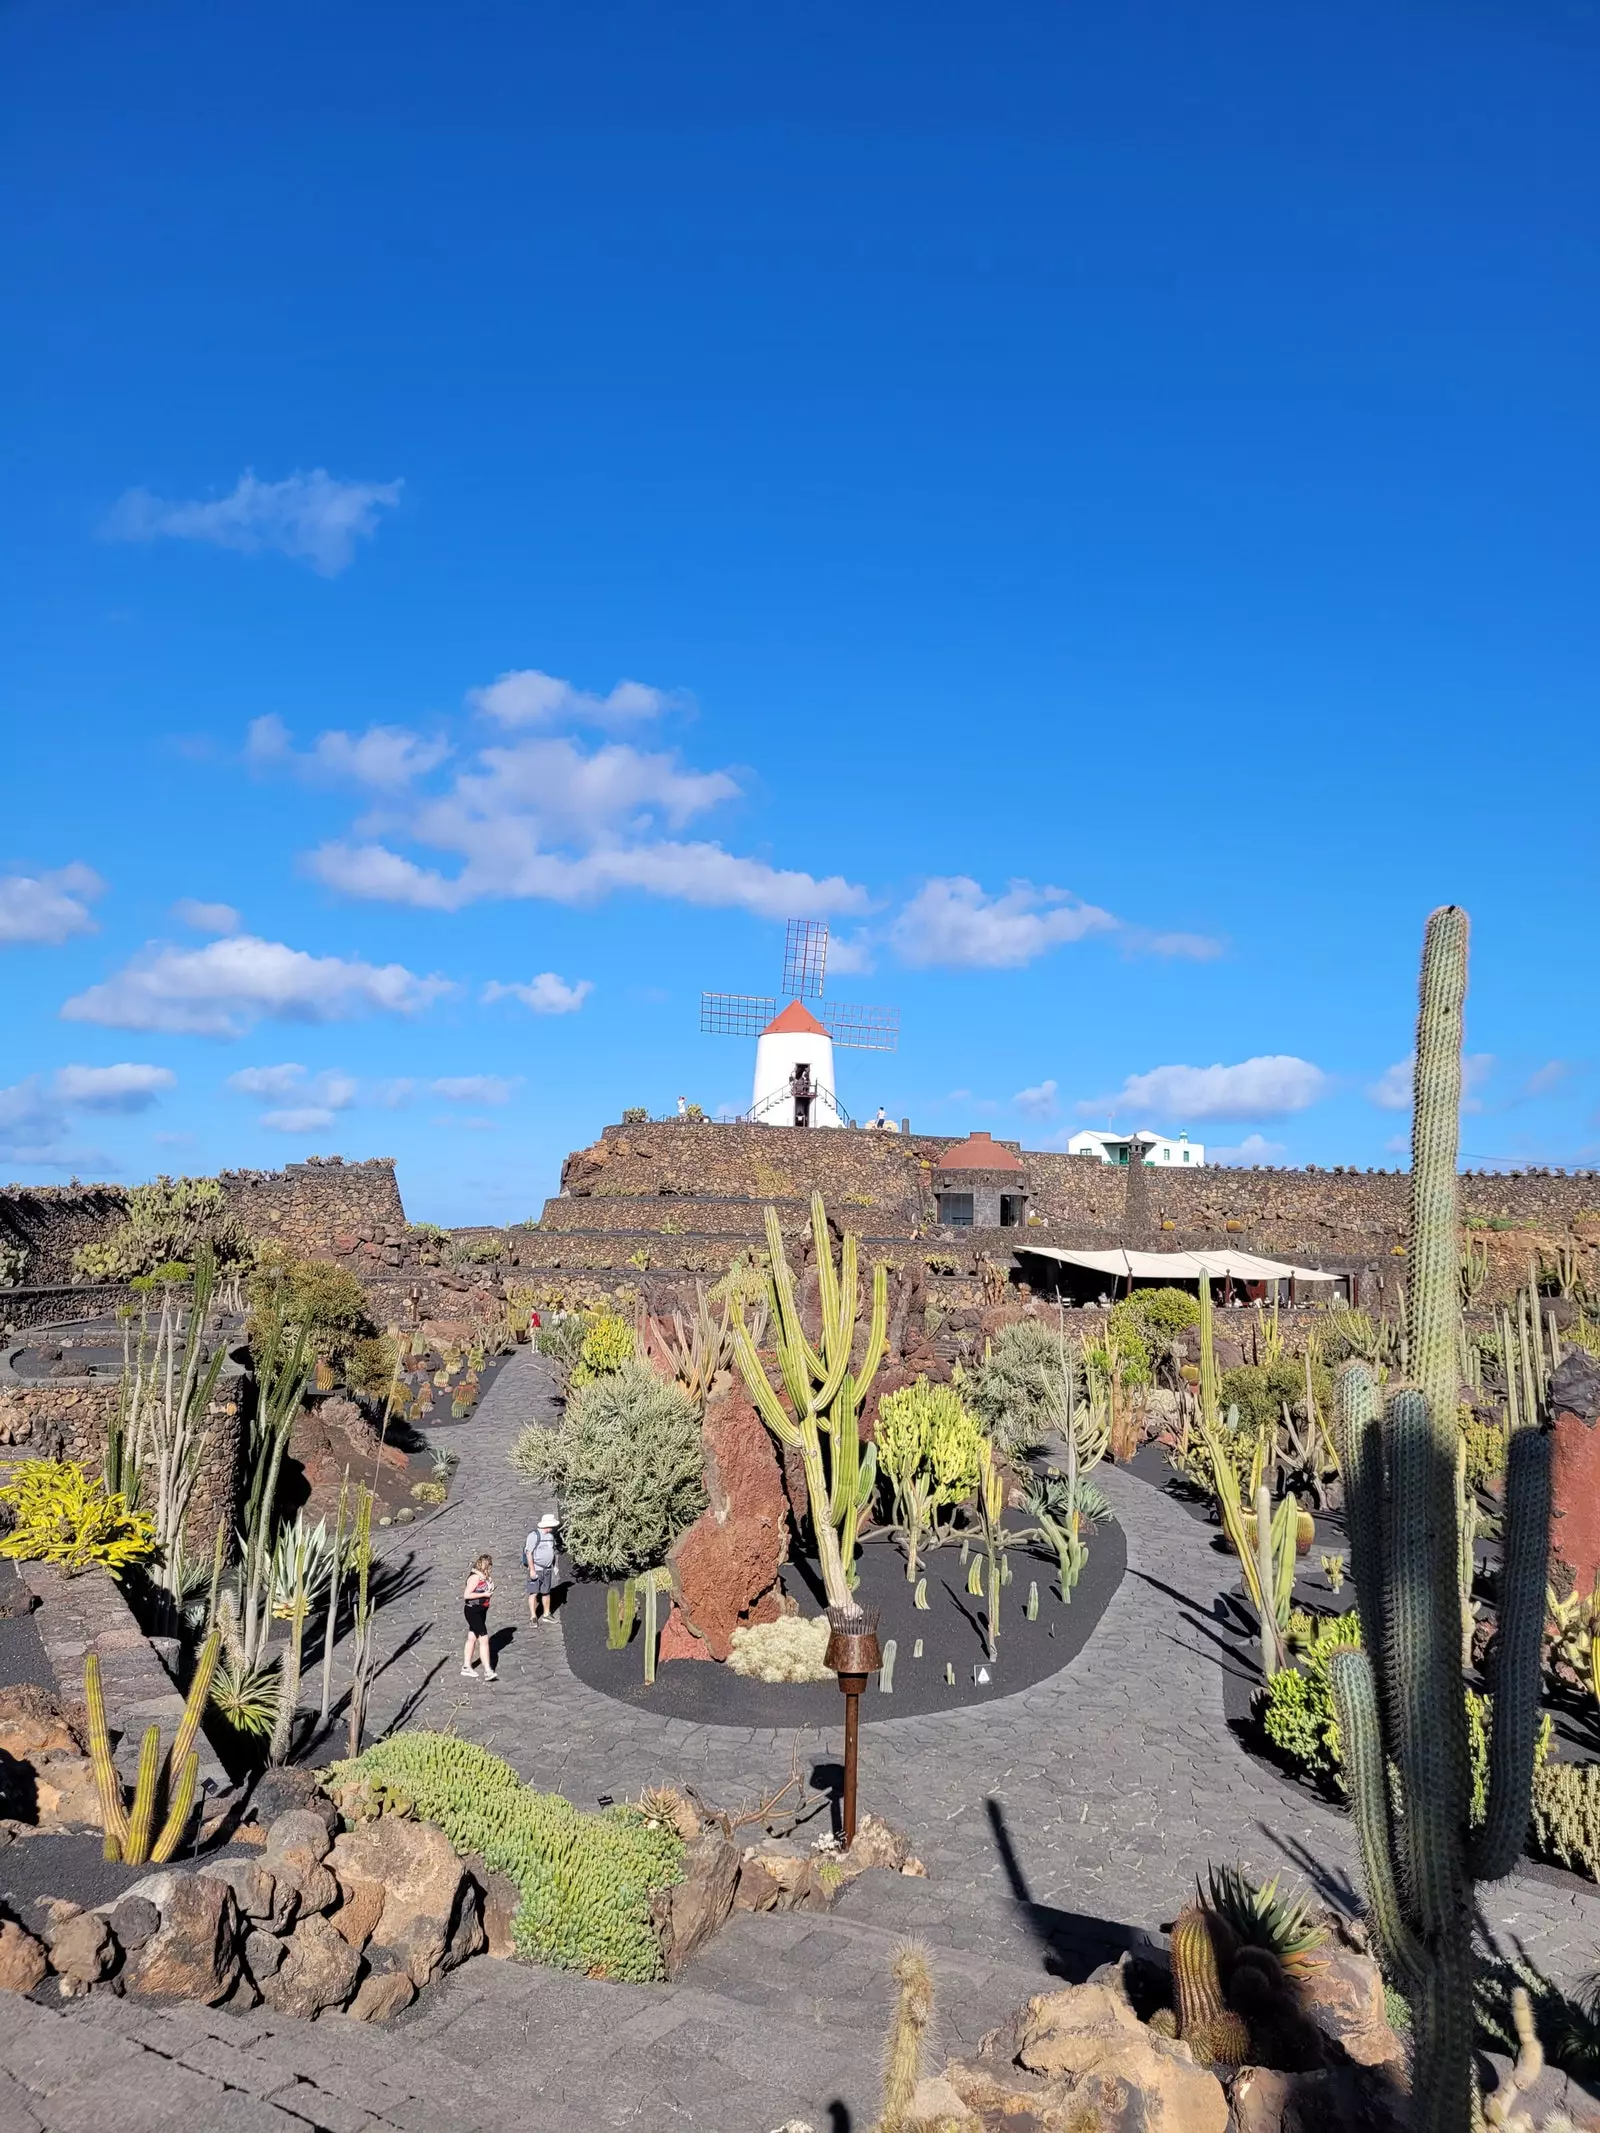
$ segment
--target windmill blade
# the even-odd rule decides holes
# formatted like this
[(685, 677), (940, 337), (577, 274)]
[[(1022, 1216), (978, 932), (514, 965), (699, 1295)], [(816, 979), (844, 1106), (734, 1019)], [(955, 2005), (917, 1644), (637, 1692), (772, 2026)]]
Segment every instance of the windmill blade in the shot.
[(700, 1031), (704, 1034), (719, 1034), (742, 1037), (759, 1036), (777, 1012), (777, 1002), (773, 997), (701, 992)]
[(828, 927), (826, 922), (792, 919), (787, 921), (783, 973), (783, 993), (790, 998), (819, 998), (823, 996), (828, 939)]
[(900, 1010), (896, 1007), (867, 1006), (854, 1003), (829, 1003), (818, 1008), (815, 1013), (836, 1046), (894, 1052), (898, 1049)]

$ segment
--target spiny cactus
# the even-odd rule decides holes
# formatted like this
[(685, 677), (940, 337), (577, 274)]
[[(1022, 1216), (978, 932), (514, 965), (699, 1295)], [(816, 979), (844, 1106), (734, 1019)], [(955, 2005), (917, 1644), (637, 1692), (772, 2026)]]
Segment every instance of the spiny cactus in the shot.
[(1226, 2007), (1210, 1922), (1201, 1905), (1187, 1905), (1174, 1925), (1171, 1936), (1171, 1956), (1179, 2035), (1201, 2064), (1241, 2065), (1249, 2059), (1249, 2032), (1241, 2018)]
[(898, 1949), (891, 1968), (898, 1992), (885, 2047), (883, 2110), (871, 2133), (912, 2133), (912, 2097), (922, 2073), (924, 2046), (933, 2015), (933, 1982), (926, 1950), (913, 1942)]
[[(85, 1692), (91, 1761), (100, 1802), (104, 1834), (104, 1857), (109, 1861), (165, 1864), (178, 1849), (192, 1810), (200, 1760), (194, 1746), (222, 1647), (219, 1632), (213, 1632), (202, 1647), (174, 1741), (164, 1766), (161, 1759), (159, 1725), (151, 1724), (142, 1739), (133, 1802), (128, 1806), (112, 1755), (98, 1654), (90, 1652), (85, 1659)], [(155, 1819), (164, 1799), (167, 1813), (152, 1844)]]
[(764, 1421), (781, 1443), (801, 1450), (812, 1522), (829, 1606), (850, 1607), (857, 1528), (876, 1483), (876, 1447), (860, 1445), (859, 1412), (882, 1359), (887, 1331), (887, 1267), (881, 1263), (873, 1269), (871, 1314), (863, 1355), (852, 1371), (858, 1316), (856, 1237), (845, 1231), (836, 1267), (821, 1194), (812, 1196), (812, 1224), (819, 1284), (820, 1348), (806, 1336), (775, 1207), (765, 1208), (769, 1260), (768, 1293), (777, 1357), (788, 1408), (771, 1386), (742, 1313), (733, 1330), (739, 1370)]
[(624, 1649), (631, 1639), (636, 1622), (638, 1593), (634, 1581), (630, 1579), (619, 1586), (608, 1587), (606, 1603), (607, 1617), (607, 1645), (610, 1650)]
[(1410, 1357), (1423, 1389), (1396, 1391), (1381, 1414), (1375, 1379), (1364, 1363), (1351, 1364), (1338, 1383), (1336, 1417), (1364, 1648), (1338, 1651), (1328, 1667), (1375, 1937), (1387, 1974), (1413, 2007), (1416, 2044), (1413, 2090), (1416, 2133), (1468, 2133), (1474, 2121), (1472, 1925), (1475, 1881), (1498, 1879), (1512, 1868), (1527, 1832), (1536, 1741), (1550, 1502), (1549, 1438), (1536, 1426), (1513, 1432), (1508, 1450), (1504, 1524), (1505, 1544), (1485, 1819), (1474, 1837), (1469, 1828), (1473, 1774), (1461, 1674), (1461, 1440), (1455, 1405), (1458, 1295), (1455, 1165), (1466, 932), (1465, 915), (1449, 907), (1430, 918), (1425, 946), (1418, 1031), (1413, 1143)]

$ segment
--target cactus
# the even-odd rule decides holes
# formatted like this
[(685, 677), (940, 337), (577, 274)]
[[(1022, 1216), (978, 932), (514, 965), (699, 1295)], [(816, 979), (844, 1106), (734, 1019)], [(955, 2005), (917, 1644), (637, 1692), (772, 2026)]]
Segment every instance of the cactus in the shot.
[(876, 1482), (876, 1446), (860, 1444), (859, 1414), (884, 1353), (887, 1325), (887, 1268), (881, 1263), (873, 1269), (871, 1317), (860, 1365), (851, 1370), (859, 1314), (856, 1237), (846, 1231), (835, 1266), (822, 1197), (813, 1195), (812, 1218), (819, 1282), (821, 1347), (814, 1346), (805, 1333), (775, 1207), (764, 1210), (769, 1256), (768, 1296), (778, 1364), (788, 1408), (770, 1383), (742, 1313), (734, 1325), (735, 1353), (740, 1372), (764, 1422), (782, 1444), (799, 1449), (803, 1459), (813, 1528), (829, 1606), (850, 1607), (857, 1529)]
[(882, 2112), (871, 2133), (911, 2133), (921, 2121), (912, 2118), (912, 2099), (922, 2073), (924, 2043), (933, 2015), (933, 1984), (926, 1950), (909, 1942), (898, 1950), (891, 1967), (897, 1988), (895, 2008), (885, 2046)]
[(607, 1647), (612, 1650), (624, 1649), (630, 1641), (636, 1624), (638, 1590), (631, 1579), (621, 1585), (608, 1587), (606, 1604), (607, 1620)]
[(1298, 1505), (1291, 1491), (1273, 1513), (1267, 1487), (1257, 1485), (1253, 1520), (1244, 1513), (1238, 1477), (1217, 1423), (1208, 1420), (1203, 1406), (1198, 1423), (1207, 1449), (1216, 1501), (1228, 1542), (1239, 1559), (1249, 1599), (1259, 1619), (1264, 1671), (1269, 1680), (1288, 1663), (1286, 1633), (1292, 1596)]
[(912, 1656), (914, 1660), (920, 1660), (924, 1655), (924, 1640), (919, 1637), (914, 1641)]
[(1025, 1610), (1026, 1619), (1031, 1622), (1037, 1620), (1039, 1609), (1039, 1597), (1037, 1581), (1030, 1581)]
[(1413, 1268), (1408, 1317), (1409, 1353), (1422, 1389), (1396, 1391), (1380, 1416), (1377, 1386), (1365, 1364), (1350, 1364), (1340, 1379), (1335, 1409), (1364, 1648), (1339, 1651), (1328, 1667), (1375, 1937), (1387, 1975), (1412, 2005), (1416, 2048), (1413, 2088), (1416, 2133), (1469, 2133), (1475, 2118), (1473, 2043), (1473, 1883), (1510, 1872), (1527, 1832), (1536, 1741), (1550, 1505), (1550, 1439), (1538, 1426), (1510, 1434), (1503, 1525), (1505, 1544), (1485, 1818), (1475, 1837), (1469, 1831), (1472, 1779), (1461, 1661), (1461, 1437), (1456, 1418), (1458, 1281), (1455, 1164), (1466, 931), (1465, 914), (1449, 907), (1429, 919), (1423, 960), (1413, 1132), (1412, 1211)]
[[(127, 1806), (111, 1752), (98, 1655), (91, 1652), (85, 1659), (85, 1693), (91, 1757), (105, 1829), (104, 1857), (132, 1864), (167, 1862), (180, 1845), (192, 1809), (200, 1762), (194, 1744), (211, 1690), (221, 1648), (220, 1632), (212, 1631), (202, 1648), (185, 1702), (183, 1716), (164, 1766), (161, 1758), (159, 1725), (149, 1727), (142, 1741), (133, 1802)], [(164, 1797), (168, 1805), (165, 1818), (152, 1847), (155, 1816)]]
[(672, 1572), (663, 1566), (639, 1574), (632, 1582), (634, 1589), (643, 1596), (644, 1614), (644, 1681), (647, 1686), (655, 1683), (658, 1649), (659, 1623), (659, 1596), (662, 1590), (671, 1590)]
[(969, 1567), (967, 1583), (967, 1593), (973, 1597), (982, 1597), (984, 1588), (984, 1561), (982, 1557), (973, 1556)]
[(918, 1579), (914, 1593), (914, 1606), (920, 1611), (928, 1611), (929, 1605), (927, 1594), (927, 1581), (925, 1576)]
[(1242, 2019), (1228, 2008), (1224, 1999), (1210, 1922), (1201, 1906), (1191, 1903), (1180, 1914), (1171, 1933), (1171, 1965), (1176, 2000), (1178, 2034), (1201, 2064), (1241, 2065), (1249, 2059), (1249, 2033)]
[(120, 1861), (129, 1830), (121, 1783), (115, 1769), (109, 1738), (98, 1654), (91, 1652), (85, 1658), (85, 1692), (91, 1760), (99, 1798), (105, 1835), (104, 1856), (110, 1862)]
[(983, 1527), (984, 1558), (974, 1558), (974, 1578), (981, 1572), (986, 1574), (981, 1585), (969, 1578), (969, 1592), (985, 1594), (987, 1656), (992, 1663), (997, 1657), (1003, 1561), (1001, 1520), (1005, 1497), (1004, 1482), (989, 1439), (979, 1439), (978, 1505)]
[(950, 1687), (955, 1687), (955, 1674), (952, 1662), (947, 1662), (945, 1669), (945, 1686)]
[(897, 1652), (897, 1640), (890, 1638), (884, 1642), (882, 1647), (878, 1686), (880, 1693), (889, 1694), (893, 1692), (893, 1677)]

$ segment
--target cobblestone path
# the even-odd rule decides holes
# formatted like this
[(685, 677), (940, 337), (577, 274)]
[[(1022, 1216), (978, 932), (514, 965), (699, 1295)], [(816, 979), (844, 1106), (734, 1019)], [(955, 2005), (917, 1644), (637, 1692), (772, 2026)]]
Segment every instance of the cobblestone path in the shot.
[[(674, 1987), (622, 1987), (486, 1961), (468, 1965), (382, 2034), (337, 2017), (309, 2025), (97, 1999), (64, 2007), (0, 2006), (0, 2115), (8, 2126), (74, 2133), (117, 2097), (119, 2122), (139, 2127), (323, 2127), (334, 2133), (459, 2126), (761, 2133), (799, 2115), (825, 2133), (860, 2133), (874, 2117), (889, 1953), (911, 1931), (933, 1951), (945, 2049), (962, 2049), (1050, 1977), (1073, 1976), (1173, 1917), (1207, 1860), (1238, 1860), (1257, 1875), (1283, 1870), (1354, 1906), (1352, 1833), (1344, 1816), (1257, 1770), (1226, 1727), (1220, 1667), (1232, 1661), (1214, 1634), (1219, 1565), (1203, 1528), (1145, 1483), (1116, 1470), (1103, 1477), (1128, 1543), (1129, 1572), (1087, 1648), (1050, 1682), (986, 1707), (874, 1725), (862, 1731), (862, 1803), (909, 1830), (931, 1878), (865, 1876), (830, 1917), (738, 1917)], [(840, 1755), (837, 1729), (735, 1729), (659, 1719), (588, 1690), (567, 1667), (559, 1631), (528, 1626), (518, 1570), (522, 1536), (545, 1503), (506, 1463), (518, 1429), (553, 1418), (549, 1378), (539, 1358), (521, 1353), (501, 1372), (475, 1417), (448, 1438), (463, 1456), (450, 1510), (436, 1521), (383, 1535), (402, 1588), (380, 1618), (386, 1665), (374, 1692), (373, 1723), (450, 1724), (501, 1752), (529, 1779), (586, 1805), (670, 1777), (730, 1804)], [(1600, 1892), (1523, 1874), (1490, 1891), (1489, 1917), (1557, 1978), (1586, 1973), (1600, 1941)], [(484, 1549), (497, 1559), (500, 1680), (492, 1685), (459, 1677), (464, 1567)]]

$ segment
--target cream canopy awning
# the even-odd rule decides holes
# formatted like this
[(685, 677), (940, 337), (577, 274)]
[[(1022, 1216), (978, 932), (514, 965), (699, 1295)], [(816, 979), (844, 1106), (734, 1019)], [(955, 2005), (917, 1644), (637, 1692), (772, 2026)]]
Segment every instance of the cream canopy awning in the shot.
[(1119, 1249), (1095, 1250), (1071, 1250), (1027, 1244), (1015, 1247), (1021, 1252), (1097, 1272), (1113, 1278), (1152, 1282), (1231, 1278), (1237, 1281), (1293, 1280), (1314, 1283), (1331, 1283), (1341, 1276), (1236, 1250), (1212, 1252), (1156, 1252)]

